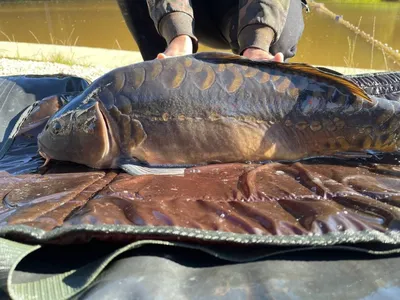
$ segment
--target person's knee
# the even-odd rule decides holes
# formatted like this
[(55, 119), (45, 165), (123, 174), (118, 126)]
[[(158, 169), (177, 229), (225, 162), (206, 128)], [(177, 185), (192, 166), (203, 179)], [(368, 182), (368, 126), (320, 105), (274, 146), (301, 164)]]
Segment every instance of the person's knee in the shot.
[(300, 0), (291, 0), (290, 6), (284, 28), (278, 40), (271, 46), (270, 50), (271, 54), (275, 55), (276, 53), (281, 52), (284, 56), (285, 60), (291, 58), (295, 56), (297, 51), (297, 45), (302, 35), (304, 30), (303, 9), (302, 5)]

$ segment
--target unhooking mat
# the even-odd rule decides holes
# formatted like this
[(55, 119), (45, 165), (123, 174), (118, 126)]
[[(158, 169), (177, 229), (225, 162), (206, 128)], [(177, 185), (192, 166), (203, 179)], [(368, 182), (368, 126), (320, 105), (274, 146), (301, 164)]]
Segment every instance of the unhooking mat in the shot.
[[(101, 298), (124, 299), (134, 297), (153, 299), (158, 296), (174, 299), (236, 299), (279, 295), (284, 299), (316, 299), (346, 295), (332, 287), (332, 275), (337, 281), (354, 279), (362, 273), (363, 263), (370, 273), (373, 267), (376, 274), (354, 289), (358, 296), (375, 294), (378, 289), (390, 295), (399, 285), (399, 261), (383, 256), (398, 253), (400, 248), (400, 169), (397, 156), (389, 155), (373, 160), (338, 161), (321, 159), (291, 164), (272, 163), (264, 165), (250, 164), (223, 164), (188, 169), (184, 177), (162, 176), (131, 176), (115, 170), (94, 170), (71, 163), (53, 163), (44, 169), (38, 169), (44, 161), (37, 155), (36, 138), (50, 116), (88, 85), (87, 81), (74, 77), (36, 77), (36, 85), (27, 77), (2, 78), (7, 85), (7, 92), (0, 95), (0, 111), (8, 122), (2, 129), (0, 167), (0, 283), (7, 295), (15, 299), (30, 299)], [(350, 76), (353, 80), (369, 93), (400, 102), (400, 72)], [(341, 249), (382, 255), (355, 265), (353, 260), (348, 264), (337, 262), (350, 254), (339, 255)], [(268, 265), (264, 258), (290, 254), (293, 261), (281, 260)], [(127, 260), (119, 267), (110, 263), (117, 257)], [(309, 256), (303, 250), (325, 251)], [(317, 293), (326, 284), (330, 292)], [(324, 273), (324, 278), (316, 276), (315, 269)], [(280, 276), (268, 274), (279, 269)], [(135, 248), (134, 257), (126, 255)], [(292, 277), (301, 270), (303, 275)], [(163, 285), (160, 280), (171, 281)], [(263, 278), (269, 280), (268, 288)], [(179, 284), (172, 281), (174, 275)], [(358, 268), (358, 275), (352, 272)]]

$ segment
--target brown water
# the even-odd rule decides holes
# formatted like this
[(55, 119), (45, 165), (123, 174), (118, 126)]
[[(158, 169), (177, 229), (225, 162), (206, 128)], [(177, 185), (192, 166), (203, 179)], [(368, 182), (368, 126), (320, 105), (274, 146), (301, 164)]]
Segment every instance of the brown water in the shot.
[[(0, 40), (6, 41), (10, 40), (19, 42), (63, 44), (129, 50), (138, 50), (136, 45), (128, 30), (115, 0), (105, 0), (25, 1), (18, 1), (0, 2)], [(338, 66), (350, 66), (362, 68), (370, 68), (372, 58), (372, 68), (381, 69), (400, 70), (400, 65), (385, 57), (380, 50), (374, 49), (372, 56), (372, 46), (360, 37), (356, 39), (353, 60), (350, 59), (349, 39), (353, 44), (356, 34), (313, 9), (310, 14), (305, 14), (305, 30), (299, 44), (298, 55), (291, 61), (304, 62), (314, 64)], [(400, 51), (400, 38), (396, 38), (400, 31), (400, 2), (387, 2), (379, 4), (355, 4), (334, 3), (324, 2), (327, 8), (340, 15), (357, 26), (361, 16), (361, 29), (372, 35), (375, 17), (375, 37), (382, 42)], [(210, 48), (201, 47), (200, 50), (210, 50)]]

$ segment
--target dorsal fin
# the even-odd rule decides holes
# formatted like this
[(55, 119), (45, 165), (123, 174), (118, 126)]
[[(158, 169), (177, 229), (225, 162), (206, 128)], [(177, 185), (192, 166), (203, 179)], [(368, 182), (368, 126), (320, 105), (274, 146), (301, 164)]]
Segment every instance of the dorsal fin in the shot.
[(239, 59), (243, 60), (247, 60), (245, 57), (238, 55), (230, 53), (224, 52), (201, 52), (194, 54), (194, 58), (201, 60), (213, 60), (220, 59), (235, 60)]
[(348, 90), (354, 95), (362, 98), (372, 103), (370, 96), (360, 87), (352, 81), (342, 76), (338, 76), (332, 72), (328, 72), (322, 69), (319, 69), (311, 65), (303, 63), (283, 63), (271, 61), (257, 61), (245, 58), (245, 57), (229, 53), (221, 52), (201, 52), (193, 55), (195, 59), (207, 61), (224, 60), (235, 60), (239, 63), (244, 63), (252, 65), (267, 65), (274, 69), (283, 69), (295, 71), (306, 74), (327, 79), (332, 82), (342, 86)]
[(315, 68), (317, 68), (317, 69), (327, 73), (330, 73), (334, 75), (340, 76), (344, 76), (345, 75), (337, 71), (330, 69), (326, 67), (319, 66)]
[(354, 95), (362, 98), (369, 102), (373, 102), (368, 94), (360, 87), (356, 84), (350, 80), (344, 77), (338, 76), (332, 73), (329, 73), (307, 64), (299, 63), (275, 63), (278, 68), (293, 70), (313, 75), (327, 79), (344, 87), (348, 90)]

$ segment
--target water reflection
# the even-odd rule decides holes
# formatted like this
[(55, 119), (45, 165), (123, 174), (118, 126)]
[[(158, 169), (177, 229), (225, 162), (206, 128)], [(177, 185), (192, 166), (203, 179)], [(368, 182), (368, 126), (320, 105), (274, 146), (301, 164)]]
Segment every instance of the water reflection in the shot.
[[(126, 26), (115, 0), (75, 0), (57, 1), (34, 1), (0, 2), (0, 40), (34, 43), (50, 43), (129, 50), (137, 50), (137, 47)], [(351, 66), (355, 67), (381, 69), (400, 70), (400, 65), (385, 57), (380, 50), (373, 50), (370, 44), (358, 37), (355, 41), (355, 34), (333, 20), (313, 9), (311, 13), (305, 15), (305, 29), (304, 34), (299, 44), (299, 54), (291, 61), (305, 62), (314, 64), (338, 66)], [(328, 8), (356, 26), (361, 19), (360, 28), (372, 35), (375, 21), (375, 38), (400, 51), (400, 40), (395, 38), (400, 29), (400, 2), (385, 2), (377, 4), (357, 4), (335, 3), (323, 1)], [(350, 56), (352, 51), (348, 45), (355, 43), (353, 60)], [(210, 50), (210, 48), (200, 47), (200, 50)]]

